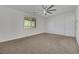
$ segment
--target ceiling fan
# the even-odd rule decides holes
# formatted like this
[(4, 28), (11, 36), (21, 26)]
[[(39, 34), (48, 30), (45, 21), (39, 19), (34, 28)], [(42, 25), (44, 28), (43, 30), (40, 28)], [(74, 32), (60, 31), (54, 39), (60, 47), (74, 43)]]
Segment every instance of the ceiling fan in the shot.
[(54, 5), (52, 5), (48, 7), (47, 7), (43, 5), (42, 6), (42, 7), (44, 11), (43, 11), (45, 15), (50, 14), (52, 14), (52, 11), (56, 11), (56, 9), (50, 9), (54, 7)]
[(45, 15), (50, 14), (54, 14), (52, 12), (57, 10), (55, 9), (51, 9), (55, 6), (53, 5), (48, 6), (46, 5), (42, 5), (42, 7), (43, 11), (35, 12), (33, 13), (41, 13), (41, 12)]

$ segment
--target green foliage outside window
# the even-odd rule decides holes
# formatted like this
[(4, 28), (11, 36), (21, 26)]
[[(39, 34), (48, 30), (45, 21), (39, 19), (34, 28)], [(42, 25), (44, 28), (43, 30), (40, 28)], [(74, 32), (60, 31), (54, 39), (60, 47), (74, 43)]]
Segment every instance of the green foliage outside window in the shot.
[(27, 16), (25, 17), (24, 18), (24, 28), (36, 28), (36, 18), (31, 17)]

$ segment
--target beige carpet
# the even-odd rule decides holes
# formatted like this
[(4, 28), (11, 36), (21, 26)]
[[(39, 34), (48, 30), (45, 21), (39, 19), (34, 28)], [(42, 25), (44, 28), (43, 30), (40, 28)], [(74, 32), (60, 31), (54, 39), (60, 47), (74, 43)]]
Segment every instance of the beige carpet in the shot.
[(71, 54), (78, 53), (79, 53), (78, 46), (78, 45), (75, 38), (62, 36), (60, 35), (51, 34), (45, 33), (43, 33), (41, 34), (29, 37), (19, 39), (6, 42), (2, 43), (0, 43), (0, 53), (7, 54), (5, 53), (10, 54), (16, 54), (14, 53), (19, 54), (26, 54), (24, 53), (29, 54), (53, 54), (51, 53), (56, 54), (54, 53), (59, 54), (61, 53), (62, 55), (63, 53), (65, 54), (69, 54), (73, 53)]

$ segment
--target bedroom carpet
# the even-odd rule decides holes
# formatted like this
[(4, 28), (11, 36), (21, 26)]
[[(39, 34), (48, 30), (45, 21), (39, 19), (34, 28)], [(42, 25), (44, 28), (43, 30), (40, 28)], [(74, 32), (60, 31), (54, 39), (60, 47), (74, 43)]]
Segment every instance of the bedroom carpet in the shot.
[(76, 38), (70, 37), (59, 35), (51, 34), (47, 33), (43, 33), (41, 34), (35, 35), (28, 37), (21, 38), (16, 40), (7, 41), (7, 42), (0, 43), (0, 53), (3, 54), (78, 54), (79, 52), (78, 44), (77, 43)]

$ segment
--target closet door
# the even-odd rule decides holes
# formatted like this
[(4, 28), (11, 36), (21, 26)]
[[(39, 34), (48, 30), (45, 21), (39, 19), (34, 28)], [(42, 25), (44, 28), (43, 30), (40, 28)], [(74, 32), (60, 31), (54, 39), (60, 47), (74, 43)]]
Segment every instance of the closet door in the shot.
[(76, 26), (75, 21), (75, 15), (71, 14), (71, 15), (66, 16), (65, 21), (65, 26), (64, 31), (65, 29), (65, 35), (70, 36), (75, 36), (76, 31), (75, 30), (75, 24)]

